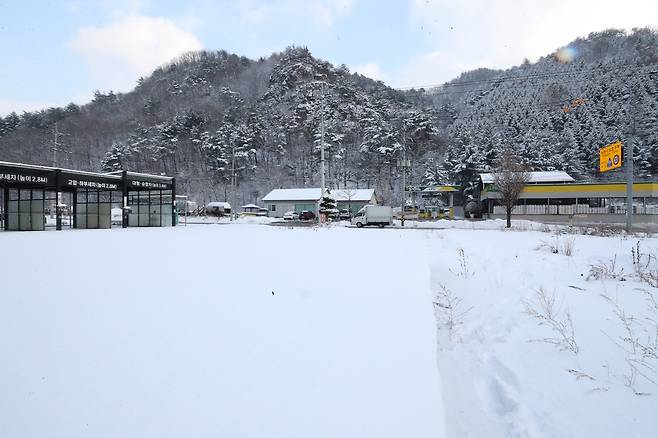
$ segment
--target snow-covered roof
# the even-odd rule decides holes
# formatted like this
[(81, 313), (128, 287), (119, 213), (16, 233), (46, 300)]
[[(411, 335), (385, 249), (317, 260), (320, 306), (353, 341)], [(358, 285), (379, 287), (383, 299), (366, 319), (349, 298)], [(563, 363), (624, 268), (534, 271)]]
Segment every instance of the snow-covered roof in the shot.
[[(569, 175), (563, 171), (541, 171), (537, 172), (529, 172), (530, 176), (529, 183), (549, 183), (568, 182), (572, 182), (575, 180)], [(481, 179), (484, 184), (490, 184), (494, 183), (494, 173), (481, 173), (480, 176)]]
[(459, 190), (457, 186), (449, 185), (437, 185), (439, 186), (434, 186), (423, 188), (422, 192), (430, 193), (439, 192), (455, 192), (459, 191)]
[(210, 202), (207, 204), (207, 208), (212, 208), (217, 207), (227, 209), (227, 208), (230, 209), (231, 207), (229, 203), (227, 202)]
[(263, 201), (317, 201), (320, 197), (320, 188), (296, 188), (294, 189), (274, 189), (263, 198)]
[[(282, 201), (319, 201), (321, 194), (321, 188), (296, 188), (294, 189), (274, 189), (263, 198), (263, 202)], [(374, 197), (374, 189), (329, 189), (332, 196), (338, 201), (343, 201), (368, 202)]]
[(254, 209), (258, 209), (263, 208), (259, 206), (254, 204), (246, 204), (248, 205), (244, 205), (240, 207), (244, 209), (250, 208)]
[(374, 189), (331, 189), (331, 195), (338, 201), (348, 201), (348, 200), (360, 202), (369, 202), (373, 198), (374, 194)]

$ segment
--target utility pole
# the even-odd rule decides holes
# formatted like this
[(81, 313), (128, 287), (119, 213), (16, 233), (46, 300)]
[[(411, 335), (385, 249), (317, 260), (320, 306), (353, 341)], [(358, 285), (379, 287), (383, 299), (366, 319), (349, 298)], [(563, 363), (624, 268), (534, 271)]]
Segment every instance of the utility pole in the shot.
[(232, 141), (232, 154), (231, 187), (232, 200), (230, 220), (233, 221), (236, 214), (236, 202), (235, 187), (236, 183), (235, 172), (235, 145)]
[(402, 162), (402, 190), (401, 215), (404, 215), (406, 204), (406, 170), (408, 165), (406, 155), (406, 134), (404, 125), (403, 124), (402, 139), (402, 146), (403, 150), (402, 151), (403, 155)]
[[(324, 101), (323, 101), (321, 111), (321, 128), (320, 151), (320, 160), (321, 182), (321, 197), (324, 196), (325, 186), (325, 164), (324, 141), (325, 134), (324, 111)], [(323, 98), (324, 100), (324, 86), (323, 88)]]
[(626, 230), (629, 234), (632, 230), (633, 218), (633, 192), (634, 174), (633, 152), (636, 129), (636, 118), (635, 114), (637, 101), (637, 94), (634, 99), (633, 120), (631, 133), (624, 145), (624, 152), (626, 163), (625, 169), (626, 175), (627, 196), (626, 203)]
[(320, 111), (321, 115), (320, 122), (320, 186), (321, 184), (320, 198), (318, 202), (317, 212), (318, 214), (318, 220), (320, 220), (320, 207), (325, 191), (325, 165), (324, 142), (325, 133), (324, 114), (325, 106), (324, 102), (325, 96), (325, 83), (322, 83), (321, 87), (322, 93), (322, 98)]
[(58, 142), (59, 136), (59, 134), (57, 122), (55, 122), (54, 125), (54, 133), (53, 154), (53, 167), (57, 167), (57, 150), (59, 146)]
[[(60, 211), (62, 207), (62, 195), (60, 190), (56, 190), (56, 199), (55, 208), (57, 220), (56, 228), (61, 231), (61, 216)], [(56, 121), (54, 124), (54, 133), (53, 156), (53, 167), (57, 167), (57, 151), (59, 147), (59, 142), (58, 142), (60, 134), (58, 130), (58, 125)], [(59, 181), (59, 174), (58, 179)]]

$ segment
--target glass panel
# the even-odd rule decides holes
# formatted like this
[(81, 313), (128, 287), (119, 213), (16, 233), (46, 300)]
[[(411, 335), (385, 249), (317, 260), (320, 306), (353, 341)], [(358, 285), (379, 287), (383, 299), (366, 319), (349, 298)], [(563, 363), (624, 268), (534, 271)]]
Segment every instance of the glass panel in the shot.
[(86, 212), (87, 208), (86, 210), (87, 205), (85, 204), (78, 204), (77, 208), (76, 221), (76, 228), (84, 229), (87, 228)]
[(99, 208), (98, 204), (90, 203), (92, 204), (87, 204), (87, 228), (91, 228), (95, 229), (98, 228), (98, 216)]
[[(45, 226), (46, 218), (44, 214), (44, 200), (32, 200), (31, 203), (31, 228), (28, 228), (34, 231), (41, 231), (45, 230)], [(41, 195), (43, 198), (43, 193), (41, 190)]]
[(162, 201), (161, 199), (162, 204), (166, 204), (173, 205), (173, 199), (171, 195), (171, 193), (167, 194), (163, 191), (162, 196)]
[(19, 204), (18, 206), (19, 201), (14, 200), (10, 200), (8, 204), (8, 212), (7, 210), (8, 217), (7, 230), (19, 230), (19, 216), (18, 212)]
[(162, 213), (161, 226), (165, 227), (170, 226), (172, 226), (172, 205), (170, 204), (164, 204), (166, 205), (162, 205)]
[(106, 229), (107, 228), (111, 228), (111, 204), (107, 203), (99, 204), (98, 215), (98, 228)]
[(13, 200), (10, 199), (9, 203), (8, 201), (8, 213), (18, 213), (19, 205), (19, 204), (17, 200)]
[(128, 226), (131, 227), (137, 227), (138, 225), (138, 215), (134, 210), (129, 212), (128, 221)]
[(138, 225), (141, 227), (149, 226), (149, 205), (147, 204), (140, 204), (138, 207)]
[(19, 223), (18, 230), (31, 230), (31, 220), (32, 218), (30, 212), (31, 201), (27, 200), (18, 200), (19, 218)]

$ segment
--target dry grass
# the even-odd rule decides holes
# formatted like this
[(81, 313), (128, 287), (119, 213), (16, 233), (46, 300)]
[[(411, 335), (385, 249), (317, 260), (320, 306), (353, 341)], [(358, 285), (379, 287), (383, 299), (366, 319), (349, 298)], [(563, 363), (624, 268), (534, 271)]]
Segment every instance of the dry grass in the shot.
[(559, 304), (554, 293), (550, 295), (542, 286), (537, 292), (535, 302), (523, 301), (525, 309), (525, 313), (531, 317), (538, 320), (540, 325), (549, 327), (556, 336), (540, 339), (539, 341), (555, 345), (561, 350), (567, 350), (577, 355), (579, 351), (579, 347), (575, 339), (575, 333), (572, 318), (569, 309)]

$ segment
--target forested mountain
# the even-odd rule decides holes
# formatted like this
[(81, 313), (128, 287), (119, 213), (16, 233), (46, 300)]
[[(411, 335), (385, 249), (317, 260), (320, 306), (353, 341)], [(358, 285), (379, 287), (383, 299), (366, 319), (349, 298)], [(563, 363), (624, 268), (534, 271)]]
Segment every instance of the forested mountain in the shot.
[(616, 30), (592, 34), (532, 63), (527, 62), (505, 71), (479, 70), (467, 73), (437, 89), (416, 94), (419, 101), (432, 101), (438, 113), (438, 122), (442, 132), (449, 140), (448, 153), (442, 156), (435, 157), (425, 176), (427, 180), (445, 180), (468, 181), (476, 171), (491, 166), (501, 145), (512, 145), (534, 170), (565, 170), (578, 179), (622, 179), (619, 171), (597, 176), (599, 148), (618, 139), (634, 145), (635, 170), (638, 177), (658, 178), (658, 34), (646, 29), (638, 29), (629, 34)]
[(650, 73), (658, 70), (658, 35), (644, 28), (628, 34), (613, 30), (590, 35), (547, 57), (503, 71), (481, 69), (469, 72), (436, 89), (400, 91), (314, 58), (306, 48), (291, 47), (266, 59), (252, 60), (222, 51), (188, 53), (139, 80), (135, 90), (122, 94), (96, 92), (93, 102), (0, 118), (0, 160), (14, 161), (91, 170), (129, 170), (177, 175), (180, 190), (200, 202), (230, 199), (230, 178), (235, 168), (238, 202), (255, 202), (272, 188), (318, 185), (319, 145), (324, 140), (329, 187), (374, 187), (383, 202), (391, 202), (399, 191), (400, 163), (403, 145), (411, 165), (409, 180), (414, 184), (457, 181), (466, 185), (476, 171), (488, 168), (503, 145), (512, 145), (535, 170), (563, 169), (580, 178), (596, 178), (597, 148), (617, 139), (634, 140), (638, 176), (658, 178), (658, 75)]
[(441, 145), (434, 125), (432, 112), (410, 102), (404, 93), (312, 57), (307, 49), (294, 47), (257, 62), (224, 52), (196, 52), (187, 54), (156, 70), (150, 77), (141, 79), (134, 91), (126, 94), (98, 93), (90, 104), (8, 116), (1, 122), (0, 159), (99, 170), (125, 169), (178, 176), (179, 190), (202, 202), (228, 198), (233, 168), (236, 174), (239, 202), (256, 201), (272, 188), (293, 186), (318, 185), (319, 147), (323, 130), (326, 155), (327, 182), (332, 187), (375, 187), (384, 199), (390, 199), (398, 174), (396, 166), (402, 136), (406, 139), (410, 155), (422, 156), (425, 150), (437, 150)]

